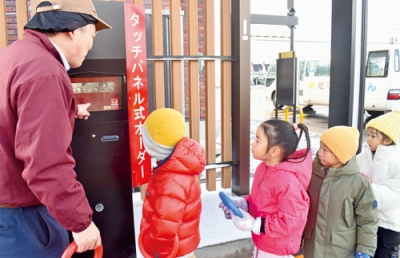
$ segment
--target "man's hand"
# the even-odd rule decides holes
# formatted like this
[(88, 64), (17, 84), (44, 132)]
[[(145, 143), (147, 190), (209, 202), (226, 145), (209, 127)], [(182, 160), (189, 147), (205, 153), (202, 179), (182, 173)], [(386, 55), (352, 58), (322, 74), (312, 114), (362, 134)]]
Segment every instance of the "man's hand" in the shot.
[(96, 248), (101, 245), (101, 239), (99, 230), (96, 225), (92, 222), (87, 229), (79, 233), (72, 232), (72, 235), (77, 246), (78, 247), (76, 253), (80, 253), (84, 252), (88, 250), (92, 250)]
[(78, 111), (75, 117), (75, 118), (87, 120), (89, 118), (90, 114), (88, 110), (87, 110), (91, 104), (92, 103), (87, 103), (83, 104), (78, 104)]

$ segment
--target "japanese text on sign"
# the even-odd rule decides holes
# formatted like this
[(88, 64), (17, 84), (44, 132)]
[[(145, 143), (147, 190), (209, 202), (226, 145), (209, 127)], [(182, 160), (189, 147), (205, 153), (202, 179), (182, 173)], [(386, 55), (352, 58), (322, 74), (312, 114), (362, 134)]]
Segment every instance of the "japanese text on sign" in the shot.
[(132, 186), (136, 187), (147, 183), (151, 174), (151, 159), (145, 150), (142, 139), (142, 126), (148, 114), (148, 90), (147, 71), (145, 25), (145, 15), (144, 6), (136, 5), (125, 2), (124, 5), (126, 52), (126, 61), (128, 105), (129, 136), (130, 140), (130, 155), (132, 174)]

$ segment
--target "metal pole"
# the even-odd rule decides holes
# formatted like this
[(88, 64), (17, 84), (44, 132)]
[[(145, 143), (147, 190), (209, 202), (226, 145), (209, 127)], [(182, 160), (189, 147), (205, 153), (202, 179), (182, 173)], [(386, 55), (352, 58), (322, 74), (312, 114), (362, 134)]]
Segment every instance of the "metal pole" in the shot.
[[(293, 86), (294, 86), (296, 91), (295, 94), (295, 100), (293, 104), (292, 111), (293, 109), (293, 123), (296, 123), (297, 102), (297, 97), (298, 99), (297, 92), (297, 66), (295, 63), (293, 64), (294, 68), (293, 71), (294, 75), (293, 78), (294, 78), (293, 82)], [(288, 11), (287, 16), (292, 16), (294, 17), (296, 12), (294, 8), (294, 0), (287, 0), (287, 7)], [(294, 51), (294, 33), (295, 25), (289, 25), (291, 37), (290, 35), (290, 50), (293, 51)], [(295, 62), (296, 58), (293, 57), (294, 62)]]
[(249, 169), (250, 163), (249, 155), (250, 151), (250, 89), (249, 81), (250, 73), (250, 57), (248, 53), (250, 53), (250, 41), (249, 37), (250, 25), (250, 1), (231, 0), (232, 25), (232, 29), (235, 33), (232, 34), (232, 51), (233, 55), (232, 70), (232, 124), (236, 126), (232, 126), (232, 192), (238, 195), (244, 195), (250, 193), (250, 173)]
[[(287, 16), (295, 16), (296, 12), (294, 8), (294, 0), (287, 0), (287, 7), (288, 11)], [(291, 34), (290, 41), (290, 50), (293, 51), (294, 49), (294, 33), (295, 25), (289, 25), (290, 30)]]
[[(366, 58), (367, 48), (366, 44), (367, 40), (367, 33), (368, 23), (367, 25), (368, 17), (368, 0), (362, 0), (362, 13), (360, 18), (361, 20), (361, 45), (360, 47), (361, 51), (360, 74), (360, 84), (359, 107), (359, 112), (358, 116), (357, 127), (361, 133), (364, 129), (364, 112), (365, 92), (365, 79), (366, 73), (365, 69), (366, 65)], [(363, 136), (360, 132), (358, 154), (361, 150), (361, 148)]]

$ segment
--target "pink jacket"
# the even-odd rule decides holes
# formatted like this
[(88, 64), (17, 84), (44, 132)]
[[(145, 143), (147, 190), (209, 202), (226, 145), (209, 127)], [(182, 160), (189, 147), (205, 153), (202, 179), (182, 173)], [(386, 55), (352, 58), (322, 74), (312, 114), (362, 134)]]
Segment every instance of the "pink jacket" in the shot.
[(312, 172), (312, 153), (310, 150), (305, 159), (299, 157), (304, 154), (306, 149), (296, 151), (288, 160), (272, 167), (267, 167), (264, 162), (259, 165), (256, 170), (253, 183), (251, 190), (251, 194), (245, 197), (249, 204), (249, 212), (254, 218), (258, 217), (265, 218), (264, 231), (257, 235), (252, 232), (252, 238), (256, 247), (261, 250), (270, 253), (278, 255), (289, 255), (297, 253), (300, 248), (303, 230), (306, 223), (309, 205), (309, 198), (306, 191), (309, 184)]

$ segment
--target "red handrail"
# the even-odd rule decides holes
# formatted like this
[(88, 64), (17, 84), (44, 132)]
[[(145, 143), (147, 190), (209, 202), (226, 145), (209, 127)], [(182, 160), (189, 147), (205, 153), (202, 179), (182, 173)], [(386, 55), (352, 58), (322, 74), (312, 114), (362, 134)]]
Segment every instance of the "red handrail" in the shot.
[[(75, 242), (73, 242), (75, 241), (71, 242), (69, 246), (65, 249), (64, 253), (63, 253), (61, 258), (71, 258), (72, 256), (76, 251), (78, 247), (77, 246)], [(99, 245), (94, 251), (94, 258), (102, 258), (103, 254), (103, 249), (102, 245)]]

